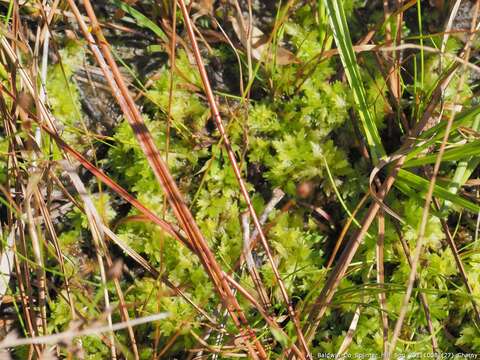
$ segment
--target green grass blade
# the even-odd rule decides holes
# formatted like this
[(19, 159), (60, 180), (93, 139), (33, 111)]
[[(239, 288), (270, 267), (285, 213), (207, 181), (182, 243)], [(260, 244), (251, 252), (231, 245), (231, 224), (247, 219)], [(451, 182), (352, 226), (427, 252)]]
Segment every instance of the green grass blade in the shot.
[[(466, 110), (456, 115), (455, 119), (452, 125), (451, 130), (452, 131), (464, 126), (472, 126), (473, 123), (477, 115), (480, 115), (480, 105), (477, 105)], [(447, 123), (446, 121), (440, 121), (437, 125), (422, 133), (421, 138), (426, 140), (432, 136), (436, 139), (441, 139), (443, 136), (443, 131), (445, 130)]]
[[(469, 157), (464, 157), (458, 164), (452, 182), (449, 187), (449, 191), (453, 193), (457, 193), (459, 188), (469, 179), (471, 175), (478, 165), (480, 161), (479, 157), (473, 157), (479, 153), (475, 153), (470, 155)], [(480, 129), (480, 116), (478, 115), (474, 119), (472, 126), (472, 130), (477, 131)]]
[[(480, 141), (474, 141), (474, 142), (463, 144), (447, 149), (442, 157), (442, 161), (461, 161), (460, 166), (466, 159), (467, 163), (473, 156), (480, 156)], [(411, 154), (407, 154), (407, 159), (403, 167), (404, 168), (408, 168), (430, 164), (435, 163), (437, 157), (436, 153), (416, 158)], [(463, 175), (460, 177), (463, 178)]]
[(375, 119), (367, 104), (366, 92), (361, 78), (359, 69), (354, 51), (342, 3), (342, 1), (334, 0), (324, 0), (333, 34), (347, 78), (353, 93), (354, 99), (367, 141), (374, 163), (377, 163), (380, 158), (386, 154), (375, 122)]
[(420, 39), (419, 38), (421, 48), (420, 53), (420, 78), (421, 86), (422, 90), (424, 90), (425, 68), (425, 61), (423, 45), (423, 27), (421, 3), (419, 0), (417, 0), (417, 12), (418, 24)]
[(156, 24), (140, 12), (129, 5), (125, 3), (120, 0), (113, 0), (114, 4), (123, 11), (133, 17), (136, 21), (136, 25), (150, 30), (158, 37), (163, 41), (168, 42), (168, 38), (162, 29)]
[[(410, 159), (413, 159), (440, 140), (443, 136), (446, 125), (446, 121), (440, 121), (437, 125), (426, 131), (421, 134), (420, 140), (425, 141), (423, 144), (418, 144), (410, 151), (408, 155)], [(476, 117), (480, 114), (480, 106), (476, 106), (469, 109), (458, 114), (457, 115), (452, 125), (451, 130), (452, 133), (461, 127), (472, 127)]]
[[(400, 186), (396, 186), (402, 191), (405, 186), (411, 189), (415, 189), (417, 193), (421, 194), (426, 193), (429, 187), (429, 181), (402, 168), (398, 173), (397, 180), (400, 184)], [(455, 205), (468, 210), (476, 213), (480, 211), (480, 206), (458, 195), (452, 193), (444, 187), (439, 185), (435, 185), (434, 192), (434, 196), (439, 198), (445, 201), (448, 201)]]

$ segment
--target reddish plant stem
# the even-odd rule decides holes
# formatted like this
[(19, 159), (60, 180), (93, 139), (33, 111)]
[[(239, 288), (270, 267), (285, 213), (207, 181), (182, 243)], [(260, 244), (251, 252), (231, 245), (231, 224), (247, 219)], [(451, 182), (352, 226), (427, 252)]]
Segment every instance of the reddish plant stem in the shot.
[[(98, 39), (97, 44), (73, 0), (67, 0), (88, 43), (109, 84), (115, 97), (133, 130), (138, 142), (146, 157), (157, 179), (163, 188), (172, 209), (181, 226), (216, 288), (217, 292), (227, 308), (235, 325), (240, 331), (242, 338), (252, 358), (266, 359), (266, 352), (250, 327), (246, 318), (218, 264), (201, 233), (180, 192), (173, 178), (154, 143), (153, 139), (122, 77), (102, 32), (92, 6), (89, 0), (84, 0), (84, 6), (91, 21), (91, 30)], [(254, 350), (249, 340), (254, 343), (257, 351)]]
[(184, 18), (186, 29), (190, 39), (200, 75), (203, 83), (205, 92), (209, 103), (213, 118), (220, 133), (231, 164), (240, 188), (253, 222), (272, 268), (276, 279), (279, 285), (281, 293), (288, 310), (289, 317), (293, 321), (299, 341), (308, 360), (311, 356), (301, 328), (300, 322), (291, 303), (284, 283), (275, 264), (271, 251), (255, 210), (242, 177), (236, 158), (222, 121), (208, 77), (200, 52), (192, 24), (190, 19), (188, 10), (183, 0), (178, 0)]

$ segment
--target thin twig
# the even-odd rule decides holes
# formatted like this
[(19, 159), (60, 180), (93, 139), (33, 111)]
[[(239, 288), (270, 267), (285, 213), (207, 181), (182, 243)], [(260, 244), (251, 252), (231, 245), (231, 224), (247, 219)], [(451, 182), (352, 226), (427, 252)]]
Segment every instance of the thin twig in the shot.
[(133, 327), (152, 322), (167, 319), (170, 315), (165, 312), (138, 318), (109, 325), (99, 326), (95, 326), (79, 330), (69, 330), (51, 335), (32, 338), (17, 339), (8, 337), (0, 343), (0, 349), (36, 344), (57, 344), (67, 342), (67, 343), (75, 338), (84, 336), (100, 334), (105, 332), (122, 330), (128, 327)]

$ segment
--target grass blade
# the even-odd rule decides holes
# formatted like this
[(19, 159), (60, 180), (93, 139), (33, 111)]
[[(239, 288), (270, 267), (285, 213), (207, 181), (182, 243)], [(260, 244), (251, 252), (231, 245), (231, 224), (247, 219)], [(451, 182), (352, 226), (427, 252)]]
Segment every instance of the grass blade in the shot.
[[(445, 201), (449, 201), (454, 204), (460, 207), (476, 213), (480, 211), (480, 206), (458, 195), (452, 193), (447, 189), (437, 184), (434, 188), (433, 192), (434, 196), (441, 199)], [(417, 193), (424, 194), (428, 189), (429, 181), (425, 179), (406, 170), (401, 169), (398, 174), (397, 182), (401, 183), (411, 189), (415, 189)], [(404, 189), (400, 186), (400, 190)]]
[(311, 358), (310, 353), (301, 328), (300, 322), (293, 307), (284, 282), (278, 270), (268, 243), (257, 215), (243, 178), (231, 144), (226, 132), (208, 77), (202, 58), (187, 8), (183, 0), (179, 0), (179, 5), (181, 9), (185, 23), (186, 29), (192, 44), (193, 52), (207, 97), (213, 119), (220, 134), (230, 162), (242, 195), (244, 199), (256, 230), (257, 231), (268, 260), (272, 269), (290, 318), (295, 328), (297, 336), (307, 359)]
[[(480, 141), (475, 141), (470, 143), (464, 144), (460, 144), (445, 151), (443, 158), (443, 161), (456, 161), (465, 160), (461, 162), (463, 163), (467, 159), (471, 158), (471, 157), (480, 155)], [(436, 154), (432, 154), (417, 158), (411, 153), (407, 155), (407, 160), (403, 168), (408, 168), (430, 164), (434, 163), (436, 158)]]
[(233, 322), (240, 332), (245, 346), (252, 357), (266, 359), (267, 355), (262, 345), (249, 325), (246, 317), (224, 276), (219, 264), (208, 245), (199, 228), (167, 166), (163, 160), (150, 132), (146, 126), (142, 116), (131, 95), (115, 61), (100, 26), (90, 1), (84, 1), (84, 6), (90, 19), (97, 41), (93, 37), (78, 8), (73, 0), (68, 0), (69, 4), (85, 37), (89, 40), (90, 47), (114, 95), (131, 127), (144, 154), (156, 178), (166, 195), (171, 208), (182, 228), (185, 232), (216, 289), (219, 296), (226, 304)]
[[(459, 162), (453, 178), (452, 182), (449, 187), (449, 191), (453, 193), (457, 193), (460, 187), (469, 179), (471, 175), (478, 165), (480, 161), (479, 157), (473, 157), (479, 154), (477, 153), (471, 153), (462, 158), (459, 158), (460, 162)], [(476, 116), (473, 122), (472, 126), (472, 130), (476, 132), (480, 129), (480, 116)]]
[(328, 16), (335, 40), (344, 69), (353, 94), (356, 105), (373, 161), (376, 163), (385, 153), (378, 130), (376, 125), (374, 116), (368, 106), (366, 92), (361, 77), (359, 68), (356, 59), (342, 3), (341, 1), (329, 0), (324, 0), (327, 10)]
[(135, 24), (139, 26), (150, 30), (159, 38), (164, 42), (168, 42), (168, 38), (164, 31), (156, 24), (144, 15), (139, 11), (135, 9), (131, 6), (125, 3), (120, 0), (113, 0), (113, 3), (120, 9), (131, 16), (136, 20)]

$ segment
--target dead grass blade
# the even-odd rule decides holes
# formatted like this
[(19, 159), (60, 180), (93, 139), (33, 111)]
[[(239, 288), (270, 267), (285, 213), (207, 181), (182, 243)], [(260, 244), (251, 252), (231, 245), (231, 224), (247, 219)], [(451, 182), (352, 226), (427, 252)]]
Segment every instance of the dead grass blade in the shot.
[(80, 330), (67, 330), (67, 331), (51, 335), (32, 338), (22, 338), (10, 337), (1, 342), (0, 343), (0, 349), (10, 348), (15, 347), (34, 344), (52, 344), (67, 343), (78, 337), (100, 334), (105, 332), (122, 330), (123, 329), (153, 322), (168, 318), (169, 314), (167, 313), (160, 313), (156, 314), (118, 323), (105, 325), (95, 324), (94, 326)]
[[(14, 252), (13, 253), (14, 239), (14, 233), (12, 230), (6, 237), (6, 243), (4, 247), (3, 246), (3, 251), (0, 257), (0, 306), (8, 288), (12, 272)], [(0, 227), (0, 235), (3, 239), (3, 232)]]
[[(39, 333), (36, 314), (34, 310), (30, 305), (30, 299), (34, 298), (31, 284), (29, 263), (24, 260), (29, 258), (27, 254), (26, 233), (25, 221), (19, 217), (15, 217), (8, 210), (9, 226), (10, 230), (15, 240), (12, 244), (14, 272), (16, 275), (22, 309), (26, 324), (26, 335), (33, 337), (37, 336)], [(10, 154), (8, 163), (10, 174), (15, 175), (11, 177), (14, 183), (10, 183), (10, 176), (7, 181), (7, 186), (9, 189), (13, 187), (16, 194), (22, 194), (25, 190), (23, 174), (19, 166), (19, 160), (17, 157), (17, 150), (23, 147), (21, 140), (16, 137), (9, 136), (10, 142)], [(8, 135), (16, 133), (14, 122), (8, 115), (4, 118), (5, 130)], [(16, 202), (12, 208), (17, 208), (22, 212), (21, 208), (23, 208), (22, 201), (20, 196), (10, 197), (9, 200)], [(36, 345), (32, 347), (37, 355), (40, 356), (43, 350), (40, 346)]]
[(361, 312), (361, 306), (357, 304), (353, 317), (346, 335), (338, 351), (337, 352), (336, 357), (341, 358), (342, 356), (347, 350), (349, 346), (353, 340), (353, 336), (355, 331), (357, 327)]
[[(428, 329), (431, 337), (432, 348), (433, 352), (437, 352), (439, 348), (438, 343), (436, 336), (436, 332), (433, 326), (430, 308), (426, 294), (424, 292), (420, 291), (418, 295), (424, 311)], [(398, 225), (399, 224), (395, 224), (397, 233), (399, 237), (402, 248), (410, 268), (412, 267), (412, 259), (409, 247), (404, 238)], [(417, 276), (415, 280), (418, 288), (421, 287), (420, 283), (420, 279), (417, 274)]]
[[(266, 310), (266, 314), (270, 311), (271, 305), (267, 292), (262, 283), (260, 277), (258, 270), (252, 255), (252, 241), (257, 238), (258, 232), (254, 231), (253, 235), (250, 234), (249, 212), (244, 212), (241, 216), (241, 222), (243, 233), (243, 249), (240, 259), (229, 274), (231, 276), (234, 271), (240, 266), (240, 274), (243, 274), (245, 267), (246, 267), (251, 277), (256, 291), (260, 299), (262, 307)], [(276, 187), (273, 192), (273, 196), (267, 204), (260, 218), (260, 222), (262, 226), (265, 224), (268, 219), (268, 215), (273, 211), (278, 203), (285, 195), (283, 191)], [(223, 341), (223, 333), (219, 332), (216, 340), (217, 346)], [(226, 327), (225, 320), (220, 324), (222, 329)], [(222, 317), (225, 319), (225, 313)]]
[[(67, 144), (57, 135), (50, 130), (44, 125), (40, 123), (33, 114), (29, 114), (38, 124), (42, 129), (54, 139), (61, 149), (78, 161), (101, 181), (103, 182), (124, 199), (140, 211), (147, 220), (158, 225), (173, 237), (177, 238), (181, 243), (193, 251), (195, 251), (190, 244), (187, 239), (183, 237), (175, 226), (164, 221), (159, 218), (150, 210), (143, 205), (119, 185), (86, 159), (78, 152)], [(109, 228), (103, 225), (103, 230), (108, 237), (128, 255), (152, 275), (157, 278), (161, 274), (155, 269), (142, 257), (127, 245), (120, 240)], [(162, 275), (162, 279), (175, 293), (183, 298), (196, 309), (201, 314), (211, 322), (216, 323), (207, 313), (202, 310), (194, 303), (164, 275)], [(245, 297), (250, 301), (253, 298), (246, 290), (242, 288), (241, 294), (249, 294)], [(85, 211), (72, 197), (71, 201), (80, 209)], [(225, 274), (225, 276), (229, 282), (231, 277)], [(242, 286), (235, 284), (237, 288)], [(70, 198), (69, 193), (65, 194)], [(52, 173), (52, 177), (56, 176)], [(58, 183), (59, 187), (62, 184)], [(12, 97), (14, 95), (8, 94)]]
[(349, 230), (352, 223), (355, 219), (357, 213), (361, 209), (368, 198), (370, 194), (366, 193), (359, 202), (343, 227), (341, 232), (336, 242), (333, 250), (326, 265), (327, 269), (331, 267), (339, 251), (345, 237)]
[[(307, 324), (304, 329), (306, 336), (307, 342), (311, 341), (320, 322), (333, 296), (335, 291), (344, 275), (357, 250), (367, 233), (378, 212), (381, 208), (380, 204), (385, 196), (391, 188), (401, 167), (402, 167), (406, 157), (402, 156), (397, 158), (389, 175), (381, 186), (377, 196), (377, 201), (373, 203), (365, 216), (361, 227), (350, 240), (347, 244), (337, 264), (328, 278), (319, 296), (309, 312)], [(437, 104), (444, 89), (451, 80), (456, 67), (446, 74), (438, 84), (435, 90), (422, 118), (412, 131), (412, 138), (407, 139), (399, 152), (402, 152), (414, 143), (414, 138), (420, 134), (430, 118)]]
[[(380, 210), (380, 206), (378, 202), (374, 202), (369, 209), (363, 221), (360, 229), (350, 240), (346, 245), (336, 265), (329, 276), (319, 296), (315, 302), (308, 316), (307, 324), (304, 329), (307, 341), (312, 341), (316, 329), (328, 306), (340, 281), (343, 277), (357, 250), (364, 238), (370, 226), (374, 220), (378, 211)], [(404, 157), (396, 162), (391, 172), (381, 187), (378, 194), (382, 200), (391, 188), (395, 180), (397, 174), (403, 163)]]
[[(47, 289), (46, 288), (46, 277), (44, 269), (44, 263), (42, 253), (40, 235), (41, 237), (41, 232), (37, 230), (37, 225), (34, 219), (33, 210), (31, 206), (31, 196), (34, 194), (29, 194), (28, 187), (26, 193), (24, 196), (24, 204), (25, 206), (24, 211), (26, 215), (26, 220), (28, 232), (31, 241), (36, 267), (36, 272), (38, 291), (38, 300), (40, 321), (42, 330), (41, 335), (47, 335), (47, 323), (46, 300)], [(31, 181), (33, 177), (28, 180)], [(36, 184), (32, 186), (36, 186)]]
[[(101, 276), (104, 284), (104, 297), (106, 308), (109, 309), (109, 299), (106, 284), (105, 268), (101, 252), (101, 248), (103, 241), (103, 233), (98, 214), (96, 216), (96, 210), (88, 196), (84, 187), (77, 175), (73, 171), (68, 171), (71, 178), (78, 191), (85, 203), (85, 207), (87, 210), (87, 215), (96, 247)], [(30, 76), (23, 68), (19, 68), (21, 77), (30, 93), (36, 100), (37, 107), (40, 111), (40, 116), (47, 121), (48, 126), (45, 126), (51, 133), (56, 134), (55, 125), (52, 117), (45, 105), (43, 101), (39, 98)], [(33, 223), (33, 216), (29, 216), (29, 230), (36, 256), (36, 263), (40, 265), (38, 269), (43, 269), (40, 255), (41, 251)], [(120, 305), (120, 311), (124, 319), (128, 321), (128, 316), (119, 283), (116, 281), (115, 286), (118, 294)], [(16, 54), (6, 41), (2, 36), (2, 45), (12, 61), (16, 61)], [(129, 334), (135, 358), (139, 358), (133, 331), (129, 328)], [(114, 344), (113, 333), (110, 337), (110, 343), (112, 358), (116, 358), (116, 350)], [(25, 197), (27, 206), (27, 214), (31, 214), (30, 205), (30, 197), (28, 194), (33, 192), (27, 189), (27, 193)], [(28, 109), (24, 109), (20, 107), (19, 114), (25, 118), (29, 117)], [(41, 322), (46, 330), (46, 315), (45, 306), (43, 306), (44, 311), (41, 317), (45, 319)], [(45, 304), (45, 292), (40, 291), (40, 304)], [(68, 161), (65, 165), (69, 170), (71, 161), (67, 154)], [(3, 85), (2, 90), (7, 93), (16, 101), (16, 97), (6, 91)], [(107, 318), (111, 324), (111, 313), (107, 310)], [(27, 150), (31, 151), (33, 143), (27, 144)], [(109, 258), (108, 254), (104, 255), (109, 263)], [(29, 185), (30, 189), (33, 185), (35, 189), (37, 184)], [(40, 280), (40, 284), (45, 283)]]
[[(105, 307), (105, 311), (107, 318), (108, 325), (111, 329), (113, 323), (110, 308), (110, 302), (107, 285), (106, 268), (103, 259), (105, 255), (104, 248), (102, 245), (104, 237), (102, 222), (100, 217), (93, 203), (75, 169), (71, 165), (66, 162), (62, 162), (63, 167), (68, 174), (85, 206), (85, 213), (87, 218), (95, 248), (97, 260), (99, 267), (101, 279), (103, 286)], [(111, 330), (109, 334), (110, 346), (111, 355), (113, 359), (117, 359), (117, 351), (115, 346), (115, 342), (113, 330)], [(135, 346), (134, 340), (131, 344)]]
[[(304, 330), (307, 342), (311, 341), (320, 322), (341, 280), (345, 274), (357, 250), (367, 233), (378, 212), (381, 208), (381, 204), (384, 198), (391, 188), (396, 179), (398, 172), (401, 168), (405, 160), (405, 156), (396, 157), (391, 170), (377, 192), (376, 197), (376, 201), (371, 205), (362, 222), (361, 227), (350, 239), (346, 245), (336, 265), (330, 274), (320, 294), (310, 309), (307, 321)], [(445, 74), (436, 87), (422, 117), (412, 130), (410, 139), (409, 137), (397, 152), (404, 153), (405, 149), (411, 147), (415, 142), (416, 137), (421, 133), (431, 117), (440, 100), (443, 91), (450, 82), (457, 68), (458, 67), (454, 67)]]
[[(145, 155), (157, 179), (162, 186), (172, 209), (182, 228), (185, 232), (192, 245), (213, 282), (220, 298), (224, 301), (235, 324), (242, 333), (242, 338), (252, 357), (265, 359), (267, 354), (249, 326), (247, 320), (223, 275), (220, 268), (201, 233), (180, 192), (152, 139), (151, 135), (146, 126), (138, 109), (135, 104), (131, 95), (128, 90), (117, 66), (111, 54), (90, 2), (85, 0), (84, 5), (91, 22), (91, 28), (98, 40), (98, 46), (93, 37), (89, 28), (83, 19), (74, 1), (70, 0), (68, 2), (84, 35), (87, 40), (97, 62), (100, 66), (109, 85), (126, 118), (131, 126), (139, 144)], [(256, 353), (249, 340), (256, 346)]]
[[(34, 114), (29, 114), (31, 119), (35, 121), (39, 127), (48, 134), (56, 142), (60, 149), (61, 149), (74, 159), (78, 161), (84, 167), (92, 173), (97, 179), (101, 181), (126, 201), (138, 210), (149, 220), (159, 226), (170, 235), (190, 248), (191, 248), (186, 238), (182, 235), (177, 227), (161, 219), (142, 204), (134, 197), (109, 177), (101, 170), (90, 162), (84, 156), (69, 145), (54, 131), (44, 124), (40, 122)], [(15, 99), (14, 95), (12, 94), (0, 84), (0, 90), (7, 94), (10, 98)]]
[[(381, 210), (378, 217), (378, 237), (376, 247), (376, 262), (377, 272), (376, 276), (377, 282), (381, 289), (384, 290), (385, 281), (384, 262), (384, 249), (385, 227), (385, 221), (384, 214)], [(388, 318), (386, 310), (386, 291), (382, 291), (378, 293), (378, 299), (379, 303), (380, 313), (383, 335), (383, 351), (385, 352), (387, 348), (388, 340)]]
[[(479, 307), (476, 301), (473, 293), (473, 289), (468, 278), (465, 268), (461, 259), (456, 245), (447, 223), (443, 218), (441, 220), (442, 227), (446, 236), (447, 242), (452, 252), (457, 267), (468, 293), (471, 297), (472, 307), (475, 313), (476, 319), (477, 324), (480, 324), (480, 312)], [(433, 201), (436, 209), (440, 212), (440, 205), (438, 199), (434, 198)]]
[(110, 188), (117, 194), (143, 214), (146, 218), (160, 227), (167, 233), (188, 247), (192, 248), (188, 240), (182, 235), (177, 227), (163, 220), (142, 204), (134, 197), (97, 167), (90, 162), (81, 154), (70, 146), (57, 135), (42, 124), (39, 124), (45, 132), (47, 132), (55, 141), (59, 147), (79, 162), (84, 167), (92, 173), (97, 179), (101, 181)]
[(37, 206), (41, 213), (41, 217), (43, 221), (45, 228), (46, 233), (49, 237), (52, 243), (55, 250), (57, 260), (60, 266), (61, 271), (64, 275), (65, 289), (66, 289), (67, 297), (70, 308), (72, 319), (76, 319), (76, 314), (75, 307), (72, 296), (70, 287), (69, 278), (66, 273), (63, 255), (61, 251), (58, 239), (52, 220), (50, 212), (48, 208), (43, 200), (41, 195), (39, 191), (37, 190), (34, 195)]
[(191, 43), (198, 68), (211, 111), (211, 115), (215, 122), (217, 128), (221, 135), (225, 149), (227, 150), (228, 157), (240, 188), (243, 197), (246, 203), (255, 228), (258, 232), (260, 239), (277, 281), (290, 318), (295, 327), (300, 344), (308, 360), (311, 356), (301, 328), (300, 322), (290, 300), (285, 286), (276, 266), (271, 251), (259, 220), (250, 198), (229, 139), (226, 133), (207, 74), (200, 52), (188, 10), (183, 0), (178, 0), (182, 12), (186, 27)]
[[(428, 190), (425, 197), (425, 203), (423, 211), (415, 249), (412, 261), (412, 267), (408, 282), (407, 289), (403, 299), (402, 304), (389, 346), (385, 356), (387, 360), (394, 355), (396, 343), (400, 334), (407, 311), (409, 301), (412, 293), (417, 271), (418, 264), (422, 250), (429, 213), (433, 196), (433, 192), (445, 149), (456, 112), (456, 108), (454, 108), (448, 119), (444, 135), (437, 156), (430, 181)], [(480, 4), (480, 0), (476, 0), (471, 26), (471, 34), (466, 44), (463, 52), (464, 54), (465, 63), (469, 62), (470, 53), (472, 41), (474, 37)], [(462, 89), (466, 78), (466, 64), (463, 69), (457, 89)], [(457, 91), (453, 104), (458, 103), (459, 97), (459, 91)]]
[[(270, 315), (266, 311), (249, 293), (245, 291), (245, 289), (232, 278), (225, 275), (229, 282), (256, 308), (265, 320), (269, 326), (278, 331), (283, 335), (281, 336), (289, 337), (284, 331)], [(291, 348), (293, 353), (301, 359), (305, 359), (305, 355), (294, 343)]]
[(267, 294), (267, 292), (261, 280), (260, 275), (252, 255), (251, 251), (249, 251), (250, 243), (250, 233), (249, 214), (245, 213), (241, 215), (241, 220), (243, 232), (243, 245), (244, 249), (243, 254), (245, 258), (246, 267), (251, 277), (256, 290), (260, 298), (263, 307), (267, 309), (271, 308), (271, 304)]

